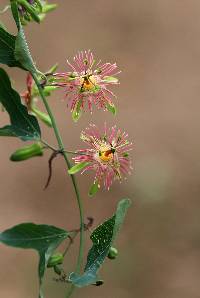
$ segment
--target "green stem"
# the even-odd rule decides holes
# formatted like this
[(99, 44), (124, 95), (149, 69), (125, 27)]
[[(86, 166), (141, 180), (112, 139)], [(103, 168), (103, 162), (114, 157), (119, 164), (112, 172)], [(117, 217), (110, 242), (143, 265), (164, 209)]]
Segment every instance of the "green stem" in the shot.
[[(64, 150), (64, 144), (63, 144), (61, 136), (57, 126), (56, 121), (49, 105), (45, 97), (43, 92), (43, 88), (41, 86), (36, 74), (32, 72), (32, 75), (37, 87), (42, 100), (44, 104), (48, 114), (52, 122), (52, 126), (58, 143), (59, 149), (64, 152), (62, 153), (68, 168), (68, 170), (71, 166), (70, 161), (69, 161), (66, 153)], [(71, 177), (76, 196), (79, 209), (80, 221), (80, 238), (79, 253), (75, 270), (76, 273), (80, 273), (83, 256), (84, 240), (84, 223), (83, 208), (81, 199), (75, 176), (74, 175), (70, 175)], [(68, 292), (66, 297), (70, 297)], [(70, 290), (70, 296), (72, 293), (71, 288)]]

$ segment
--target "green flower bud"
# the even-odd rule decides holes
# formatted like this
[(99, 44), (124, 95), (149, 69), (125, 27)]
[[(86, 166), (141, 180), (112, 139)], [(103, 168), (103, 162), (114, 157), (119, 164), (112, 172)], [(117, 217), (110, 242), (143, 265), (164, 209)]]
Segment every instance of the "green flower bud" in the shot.
[(50, 118), (49, 115), (41, 111), (34, 107), (31, 108), (33, 109), (31, 109), (34, 115), (44, 123), (48, 126), (51, 127), (52, 127), (52, 123)]
[(31, 15), (32, 19), (38, 23), (40, 22), (40, 19), (39, 18), (37, 9), (34, 8), (30, 3), (25, 0), (17, 0), (18, 4), (20, 4), (25, 10), (29, 15), (30, 17)]
[(13, 161), (21, 161), (26, 160), (35, 156), (42, 156), (43, 154), (43, 148), (41, 144), (39, 143), (34, 143), (34, 144), (26, 146), (17, 150), (10, 156), (10, 160)]
[[(63, 254), (59, 253), (55, 253), (57, 254), (52, 255), (49, 260), (47, 266), (48, 268), (53, 267), (55, 266), (63, 263), (64, 258)], [(55, 271), (55, 268), (54, 269)]]
[(53, 267), (54, 271), (57, 275), (61, 275), (62, 271), (60, 267), (56, 265), (54, 266)]
[(44, 4), (42, 11), (43, 13), (47, 13), (56, 9), (57, 8), (57, 4), (46, 4), (45, 6)]
[(118, 250), (116, 248), (112, 247), (111, 247), (108, 254), (108, 258), (112, 260), (115, 259), (116, 259), (116, 258), (118, 254)]

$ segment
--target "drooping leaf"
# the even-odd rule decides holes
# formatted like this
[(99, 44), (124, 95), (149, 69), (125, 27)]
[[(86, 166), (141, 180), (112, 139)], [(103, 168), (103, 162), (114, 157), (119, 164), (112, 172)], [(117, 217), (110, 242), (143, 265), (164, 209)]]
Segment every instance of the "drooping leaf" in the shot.
[(28, 48), (21, 23), (19, 17), (17, 5), (17, 1), (11, 1), (11, 9), (18, 29), (18, 33), (17, 36), (15, 36), (9, 33), (1, 26), (0, 27), (0, 63), (5, 64), (11, 67), (19, 67), (23, 69), (36, 72), (36, 68), (34, 64)]
[(83, 287), (88, 285), (93, 284), (98, 280), (97, 273), (104, 261), (108, 254), (113, 242), (114, 241), (119, 230), (124, 220), (127, 210), (131, 203), (129, 199), (122, 199), (118, 204), (116, 212), (113, 216), (98, 227), (94, 231), (91, 235), (91, 239), (93, 243), (92, 247), (89, 251), (86, 264), (83, 275), (79, 275), (75, 273), (70, 273), (69, 279), (75, 286), (79, 287)]
[(14, 133), (13, 128), (11, 126), (7, 125), (8, 126), (5, 126), (1, 128), (0, 129), (0, 136), (15, 137), (16, 137), (16, 133)]
[(75, 174), (86, 167), (87, 166), (89, 165), (89, 162), (82, 162), (80, 163), (79, 163), (75, 165), (68, 170), (68, 173), (71, 175)]
[(14, 54), (15, 48), (16, 37), (7, 32), (4, 28), (0, 27), (0, 63), (8, 65), (10, 67), (18, 67), (23, 68), (21, 64), (16, 59)]
[[(20, 248), (37, 250), (39, 257), (39, 264), (38, 271), (40, 286), (42, 285), (42, 280), (49, 260), (54, 251), (61, 243), (64, 239), (68, 237), (68, 232), (62, 229), (58, 228), (54, 226), (44, 225), (37, 225), (33, 223), (22, 223), (11, 228), (1, 233), (0, 234), (0, 242), (12, 247), (16, 247)], [(42, 293), (40, 289), (40, 297), (42, 297)]]
[(18, 33), (16, 37), (14, 55), (16, 60), (27, 70), (31, 72), (37, 72), (37, 70), (35, 66), (28, 47), (24, 33), (23, 28), (21, 24), (18, 11), (17, 2), (15, 1), (11, 1), (11, 7), (12, 13), (18, 29)]
[(24, 141), (31, 140), (39, 140), (41, 135), (40, 128), (37, 119), (33, 115), (29, 115), (27, 109), (21, 102), (19, 94), (12, 88), (11, 83), (8, 76), (4, 70), (0, 67), (0, 101), (8, 113), (10, 117), (11, 125), (8, 125), (0, 129), (0, 136), (15, 136), (20, 138)]

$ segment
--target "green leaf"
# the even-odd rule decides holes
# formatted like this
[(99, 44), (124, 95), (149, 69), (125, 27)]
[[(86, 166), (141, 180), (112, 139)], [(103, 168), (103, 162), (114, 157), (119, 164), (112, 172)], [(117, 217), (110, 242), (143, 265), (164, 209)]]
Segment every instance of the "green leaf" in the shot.
[(99, 189), (99, 185), (98, 181), (95, 181), (92, 185), (89, 191), (88, 195), (91, 197), (95, 195), (98, 191)]
[(83, 287), (88, 285), (93, 284), (98, 280), (97, 273), (103, 263), (109, 252), (113, 242), (114, 241), (119, 230), (124, 220), (127, 210), (132, 202), (128, 199), (122, 199), (118, 204), (116, 212), (113, 217), (109, 219), (102, 224), (94, 230), (90, 237), (93, 243), (92, 247), (89, 251), (87, 259), (87, 263), (85, 267), (83, 275), (79, 275), (74, 272), (70, 274), (69, 279), (75, 286), (79, 287)]
[(15, 48), (16, 37), (8, 33), (4, 28), (0, 27), (0, 63), (8, 65), (10, 67), (19, 67), (23, 69), (24, 69), (22, 65), (21, 65), (19, 61), (17, 61), (14, 54)]
[(15, 1), (11, 1), (11, 7), (12, 13), (16, 23), (18, 30), (18, 34), (16, 38), (15, 45), (14, 55), (16, 60), (27, 70), (31, 72), (37, 72), (37, 70), (35, 66), (32, 58), (27, 44), (22, 26), (20, 20), (18, 11), (17, 2)]
[(34, 64), (27, 44), (26, 41), (23, 30), (20, 20), (18, 12), (17, 2), (15, 1), (11, 1), (11, 7), (12, 13), (16, 23), (18, 29), (18, 33), (17, 36), (14, 36), (9, 33), (1, 26), (0, 29), (0, 63), (5, 64), (11, 67), (19, 67), (26, 70), (31, 71), (37, 72), (37, 70)]
[(107, 110), (113, 114), (113, 115), (117, 115), (115, 114), (117, 113), (115, 105), (112, 103), (107, 103), (106, 106)]
[(7, 125), (8, 126), (5, 126), (1, 128), (0, 129), (0, 136), (15, 137), (16, 137), (16, 135), (13, 130), (11, 126)]
[[(49, 260), (54, 251), (61, 243), (64, 239), (68, 237), (68, 232), (62, 229), (58, 228), (54, 226), (44, 225), (37, 225), (33, 223), (22, 223), (11, 228), (5, 231), (0, 234), (0, 242), (12, 247), (15, 247), (27, 249), (36, 249), (40, 257), (38, 271), (40, 286), (42, 285), (42, 280)], [(42, 297), (42, 294), (40, 290), (40, 297)]]
[(41, 135), (40, 128), (37, 119), (33, 115), (29, 115), (27, 109), (21, 102), (19, 94), (12, 88), (11, 83), (8, 76), (4, 70), (0, 67), (0, 101), (4, 107), (7, 111), (10, 117), (11, 125), (0, 128), (0, 136), (15, 136), (20, 138), (24, 141), (31, 140), (39, 140)]
[(79, 163), (75, 165), (68, 170), (68, 173), (71, 175), (75, 174), (86, 167), (87, 166), (89, 165), (89, 162), (82, 162), (80, 163)]

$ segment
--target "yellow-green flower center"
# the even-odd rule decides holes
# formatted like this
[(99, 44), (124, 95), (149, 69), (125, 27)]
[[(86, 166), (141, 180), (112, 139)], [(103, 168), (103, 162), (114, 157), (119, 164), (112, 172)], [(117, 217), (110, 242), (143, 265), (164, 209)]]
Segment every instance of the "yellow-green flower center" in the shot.
[(84, 91), (90, 91), (95, 88), (96, 84), (96, 80), (94, 76), (95, 75), (90, 75), (92, 76), (85, 76), (80, 78), (81, 89)]
[(104, 162), (108, 162), (112, 160), (113, 158), (113, 150), (109, 149), (111, 148), (105, 147), (101, 147), (101, 149), (99, 151), (99, 158)]

